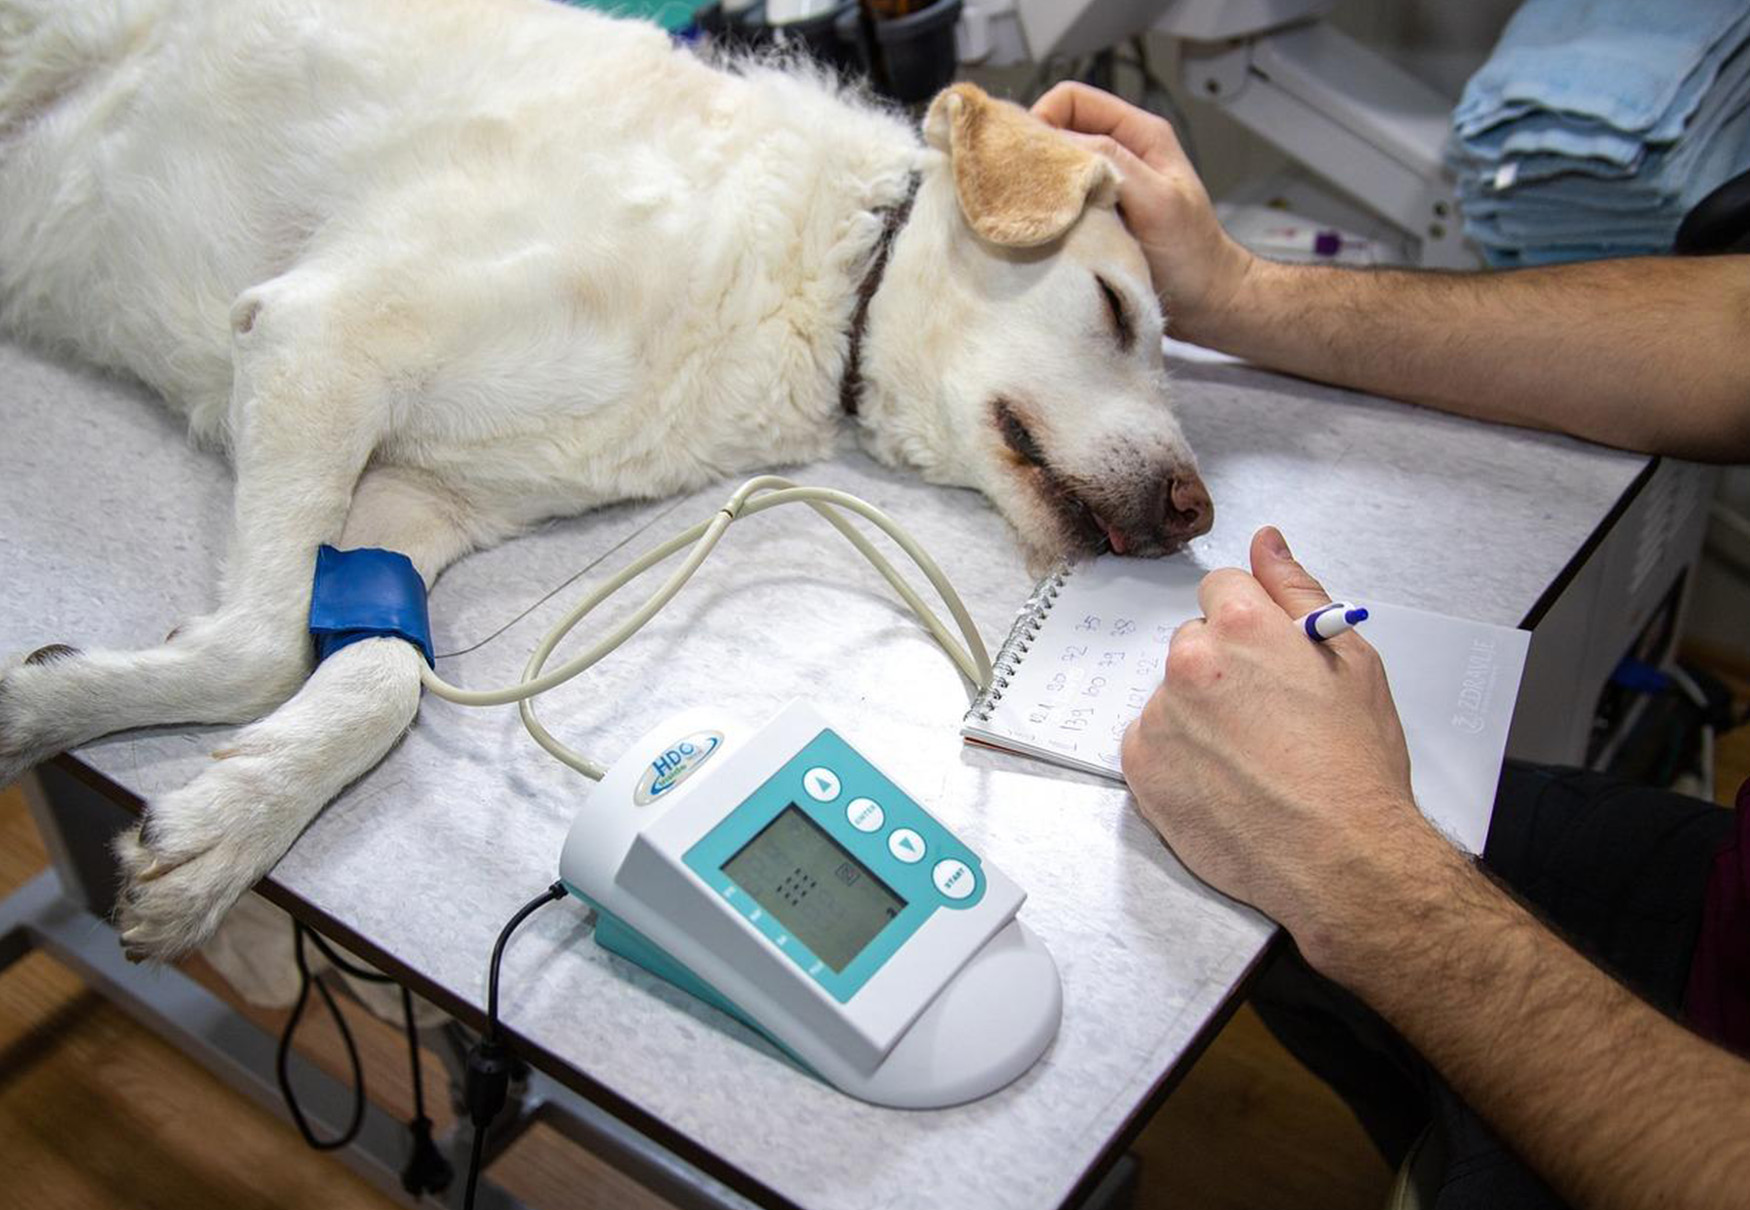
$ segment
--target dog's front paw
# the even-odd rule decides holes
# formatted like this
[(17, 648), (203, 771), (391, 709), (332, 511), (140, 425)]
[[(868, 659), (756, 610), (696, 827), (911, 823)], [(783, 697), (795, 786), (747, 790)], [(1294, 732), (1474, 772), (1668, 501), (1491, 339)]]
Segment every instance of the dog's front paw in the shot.
[(63, 750), (68, 745), (64, 729), (56, 727), (53, 711), (44, 711), (38, 702), (45, 696), (42, 691), (55, 674), (49, 668), (60, 660), (78, 657), (77, 649), (61, 644), (53, 644), (0, 667), (0, 788), (9, 785), (33, 766)]
[(275, 865), (322, 804), (304, 801), (268, 775), (267, 759), (238, 751), (222, 755), (226, 758), (191, 784), (152, 802), (140, 827), (118, 836), (113, 846), (124, 876), (116, 923), (128, 956), (136, 960), (167, 960), (185, 954), (209, 939), (233, 904)]

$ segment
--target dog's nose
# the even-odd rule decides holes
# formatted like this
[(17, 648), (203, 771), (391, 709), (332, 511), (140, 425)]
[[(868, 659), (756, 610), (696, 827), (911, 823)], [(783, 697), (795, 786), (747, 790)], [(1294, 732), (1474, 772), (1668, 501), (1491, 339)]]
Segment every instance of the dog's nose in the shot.
[(1214, 507), (1206, 487), (1195, 471), (1181, 471), (1171, 479), (1166, 496), (1163, 523), (1165, 534), (1171, 541), (1184, 542), (1208, 532), (1213, 525)]

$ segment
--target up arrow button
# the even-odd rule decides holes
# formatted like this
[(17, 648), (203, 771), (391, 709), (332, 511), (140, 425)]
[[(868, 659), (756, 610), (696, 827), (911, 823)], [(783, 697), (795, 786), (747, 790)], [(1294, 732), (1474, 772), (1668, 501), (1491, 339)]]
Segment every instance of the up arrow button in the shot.
[(805, 773), (803, 779), (805, 792), (813, 799), (820, 802), (830, 802), (839, 796), (841, 788), (840, 780), (833, 771), (825, 767), (813, 767)]

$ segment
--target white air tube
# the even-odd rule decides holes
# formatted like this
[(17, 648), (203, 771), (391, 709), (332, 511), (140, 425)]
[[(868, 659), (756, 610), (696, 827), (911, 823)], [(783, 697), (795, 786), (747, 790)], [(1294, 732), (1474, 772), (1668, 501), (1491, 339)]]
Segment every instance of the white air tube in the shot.
[[(522, 720), (535, 741), (557, 759), (596, 781), (606, 770), (560, 742), (537, 720), (532, 698), (575, 677), (604, 658), (651, 620), (684, 586), (734, 521), (784, 504), (807, 503), (841, 533), (884, 577), (960, 670), (976, 696), (991, 680), (991, 663), (986, 648), (965, 606), (934, 560), (891, 518), (860, 498), (833, 489), (799, 486), (779, 476), (763, 475), (742, 484), (716, 514), (644, 554), (587, 595), (552, 628), (533, 651), (519, 683), (497, 690), (467, 690), (447, 683), (428, 666), (421, 664), (422, 683), (435, 695), (460, 705), (489, 706), (518, 703)], [(691, 544), (691, 550), (682, 564), (633, 614), (591, 648), (550, 671), (542, 671), (553, 650), (585, 616), (626, 584)], [(943, 600), (966, 642), (963, 647), (917, 592), (840, 510), (857, 513), (889, 535), (921, 570)]]

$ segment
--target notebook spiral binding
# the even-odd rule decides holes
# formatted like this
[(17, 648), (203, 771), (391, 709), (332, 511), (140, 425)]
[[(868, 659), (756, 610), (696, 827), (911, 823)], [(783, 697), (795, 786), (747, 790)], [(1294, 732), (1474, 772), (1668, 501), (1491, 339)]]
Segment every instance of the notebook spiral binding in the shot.
[(1073, 568), (1065, 563), (1039, 581), (1018, 611), (1009, 633), (992, 662), (992, 681), (972, 704), (965, 717), (966, 722), (986, 722), (1000, 701), (1020, 663), (1030, 648)]

